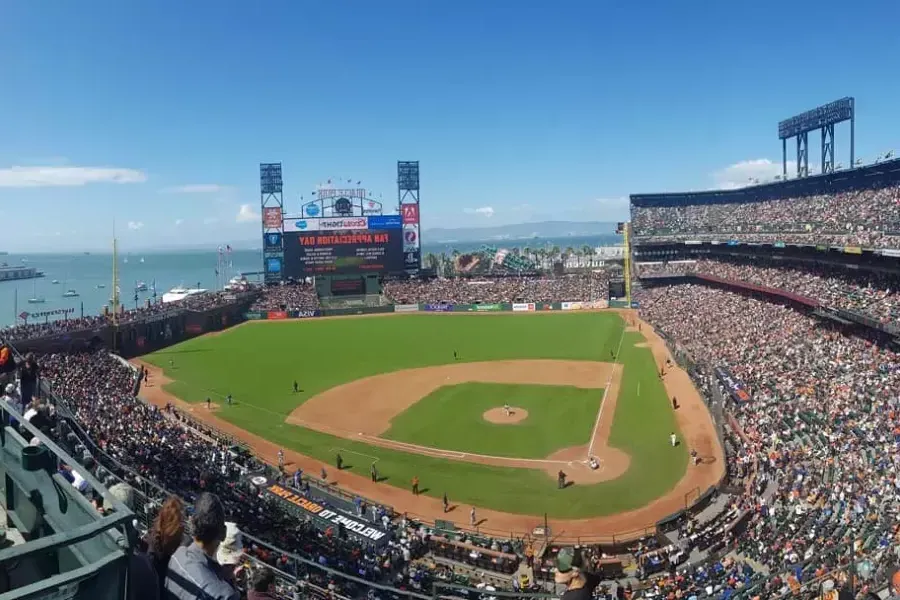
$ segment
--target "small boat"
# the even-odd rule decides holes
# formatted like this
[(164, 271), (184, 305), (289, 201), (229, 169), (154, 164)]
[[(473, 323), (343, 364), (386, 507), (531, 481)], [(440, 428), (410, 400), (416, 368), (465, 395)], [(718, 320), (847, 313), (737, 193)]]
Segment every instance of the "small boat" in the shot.
[(128, 259), (126, 256), (124, 259), (124, 263), (128, 264), (126, 263), (128, 263)]
[(63, 297), (67, 297), (68, 298), (73, 297), (77, 297), (79, 296), (78, 292), (74, 289), (68, 289), (63, 295)]
[(106, 287), (105, 284), (97, 284), (97, 289), (104, 289)]
[(38, 304), (43, 303), (47, 300), (42, 296), (38, 296), (36, 292), (36, 281), (33, 287), (33, 293), (32, 297), (28, 299), (28, 303), (33, 304)]
[(144, 282), (140, 282), (140, 281), (136, 283), (135, 288), (135, 292), (144, 292), (148, 290), (148, 285)]
[(142, 263), (146, 262), (145, 261), (143, 257), (142, 257), (139, 262)]
[(53, 284), (58, 284), (60, 283), (59, 280), (58, 280), (55, 279), (50, 282)]

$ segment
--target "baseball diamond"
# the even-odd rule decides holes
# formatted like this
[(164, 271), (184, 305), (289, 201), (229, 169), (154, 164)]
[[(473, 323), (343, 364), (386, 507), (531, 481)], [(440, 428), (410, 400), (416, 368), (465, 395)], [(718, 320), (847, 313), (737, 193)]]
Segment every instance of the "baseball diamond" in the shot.
[[(713, 486), (724, 476), (723, 454), (708, 411), (686, 374), (671, 363), (664, 342), (630, 310), (568, 313), (412, 314), (288, 321), (252, 321), (220, 333), (200, 337), (133, 361), (149, 368), (154, 384), (142, 391), (147, 399), (161, 406), (171, 402), (190, 411), (193, 416), (239, 438), (274, 465), (283, 447), (286, 469), (318, 473), (324, 469), (330, 482), (414, 516), (463, 520), (469, 506), (477, 507), (482, 527), (510, 531), (528, 532), (547, 516), (554, 530), (572, 535), (622, 534), (647, 528), (684, 507), (692, 491)], [(446, 494), (460, 512), (445, 514), (441, 499)], [(691, 449), (701, 456), (700, 464), (687, 464)], [(413, 477), (421, 481), (418, 496), (409, 491)], [(567, 486), (559, 490), (558, 472), (565, 472)], [(528, 411), (525, 419), (512, 423), (516, 411)], [(677, 396), (681, 407), (673, 412), (671, 398)], [(369, 476), (373, 464), (377, 465), (378, 481)], [(681, 441), (672, 447), (671, 432)], [(343, 464), (335, 468), (338, 453)]]

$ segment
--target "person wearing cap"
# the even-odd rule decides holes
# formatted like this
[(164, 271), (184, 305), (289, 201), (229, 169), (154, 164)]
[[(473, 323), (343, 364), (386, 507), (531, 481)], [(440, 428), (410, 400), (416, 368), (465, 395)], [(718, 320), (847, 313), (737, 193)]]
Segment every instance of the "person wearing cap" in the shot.
[(224, 507), (218, 497), (209, 493), (203, 493), (197, 499), (191, 521), (193, 532), (193, 543), (179, 548), (171, 557), (165, 582), (166, 598), (176, 600), (193, 600), (200, 598), (207, 600), (240, 600), (240, 592), (221, 575), (221, 568), (215, 559), (219, 546), (227, 538), (227, 530)]
[(239, 566), (243, 551), (242, 536), (235, 522), (226, 522), (226, 533), (224, 541), (220, 544), (216, 555), (218, 563), (223, 567), (222, 572), (223, 576), (230, 581), (235, 581), (239, 573)]
[(582, 571), (580, 556), (568, 548), (563, 548), (558, 552), (556, 563), (555, 582), (566, 586), (565, 592), (560, 596), (560, 600), (591, 600), (594, 589), (600, 584), (601, 578), (598, 574)]

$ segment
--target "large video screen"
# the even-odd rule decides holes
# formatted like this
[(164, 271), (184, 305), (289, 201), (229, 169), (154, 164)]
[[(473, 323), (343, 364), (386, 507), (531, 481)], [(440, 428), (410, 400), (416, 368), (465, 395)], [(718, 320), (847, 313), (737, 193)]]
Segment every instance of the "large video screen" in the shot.
[(378, 273), (398, 273), (404, 271), (403, 232), (400, 228), (380, 230), (334, 230), (302, 232), (285, 232), (284, 237), (284, 276), (297, 279), (319, 275), (332, 275)]

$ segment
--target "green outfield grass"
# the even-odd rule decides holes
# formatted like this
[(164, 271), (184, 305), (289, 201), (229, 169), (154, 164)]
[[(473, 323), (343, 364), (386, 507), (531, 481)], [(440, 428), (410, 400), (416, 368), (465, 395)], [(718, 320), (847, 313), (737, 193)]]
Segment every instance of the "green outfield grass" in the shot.
[[(409, 315), (251, 323), (213, 336), (203, 336), (145, 357), (175, 381), (166, 388), (185, 401), (202, 402), (208, 395), (218, 401), (230, 392), (237, 401), (233, 407), (222, 406), (217, 415), (261, 437), (332, 464), (338, 448), (357, 473), (367, 477), (371, 457), (376, 457), (386, 485), (408, 488), (411, 477), (418, 476), (428, 494), (439, 498), (445, 491), (454, 502), (518, 513), (573, 518), (612, 514), (641, 506), (669, 491), (684, 474), (688, 460), (686, 448), (669, 446), (668, 434), (678, 427), (649, 349), (634, 346), (645, 339), (638, 332), (623, 333), (624, 323), (615, 313), (550, 313), (535, 315)], [(624, 367), (610, 443), (631, 455), (631, 468), (619, 479), (594, 485), (575, 485), (563, 491), (556, 490), (556, 482), (541, 471), (483, 466), (389, 450), (331, 436), (283, 423), (287, 415), (307, 398), (333, 386), (367, 376), (404, 369), (452, 363), (455, 350), (463, 362), (514, 359), (559, 359), (607, 361), (622, 341), (619, 359)], [(294, 395), (291, 382), (298, 380), (303, 392)]]
[[(390, 428), (382, 437), (398, 441), (456, 451), (489, 455), (524, 458), (545, 458), (558, 449), (589, 443), (604, 390), (550, 385), (522, 385), (470, 382), (462, 384), (441, 387), (393, 419)], [(488, 423), (482, 416), (489, 409), (502, 407), (505, 403), (527, 410), (528, 418), (514, 425)]]

